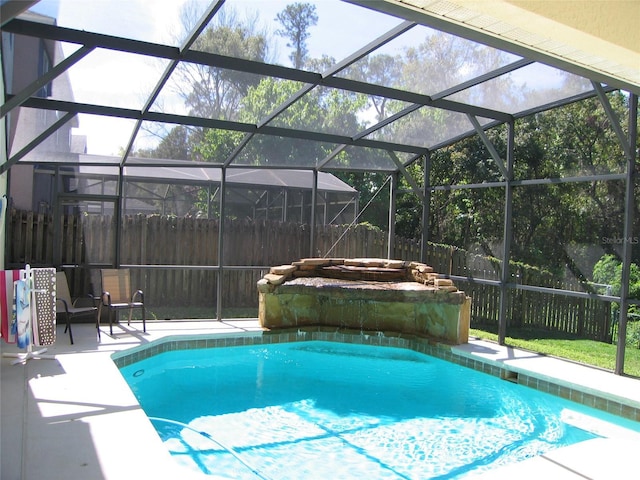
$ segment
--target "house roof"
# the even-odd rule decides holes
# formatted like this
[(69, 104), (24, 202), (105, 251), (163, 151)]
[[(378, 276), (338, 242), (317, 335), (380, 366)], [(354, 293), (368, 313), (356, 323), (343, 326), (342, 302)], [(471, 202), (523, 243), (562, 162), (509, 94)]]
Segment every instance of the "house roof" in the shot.
[[(156, 166), (156, 159), (131, 158), (123, 172), (125, 179), (132, 181), (170, 183), (194, 184), (221, 183), (222, 169), (202, 163), (186, 166), (180, 161), (163, 160), (163, 166)], [(313, 184), (313, 171), (309, 170), (240, 168), (231, 168), (226, 171), (225, 182), (230, 185), (235, 185), (290, 188), (295, 189), (310, 189)], [(318, 172), (318, 190), (328, 192), (356, 194), (356, 190), (332, 174), (325, 172)], [(79, 173), (83, 175), (96, 176), (118, 176), (118, 170), (104, 164), (92, 166), (79, 155)]]

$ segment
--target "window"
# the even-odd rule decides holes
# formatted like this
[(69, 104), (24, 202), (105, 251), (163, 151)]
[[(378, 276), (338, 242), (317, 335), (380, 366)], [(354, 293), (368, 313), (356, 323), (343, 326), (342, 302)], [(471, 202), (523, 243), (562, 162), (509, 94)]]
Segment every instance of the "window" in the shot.
[[(50, 70), (51, 66), (51, 62), (46, 47), (44, 40), (41, 39), (40, 44), (39, 50), (38, 73), (38, 78), (42, 77), (46, 73)], [(52, 83), (50, 82), (42, 87), (35, 95), (42, 98), (50, 97), (52, 94)]]

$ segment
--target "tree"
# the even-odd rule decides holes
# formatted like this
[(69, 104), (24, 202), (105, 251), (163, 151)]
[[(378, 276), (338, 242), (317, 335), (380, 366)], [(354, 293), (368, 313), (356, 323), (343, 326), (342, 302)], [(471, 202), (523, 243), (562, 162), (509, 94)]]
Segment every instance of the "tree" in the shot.
[[(375, 84), (385, 86), (395, 86), (400, 82), (401, 76), (402, 56), (399, 55), (377, 54), (367, 56), (359, 61), (346, 70), (345, 76), (356, 80), (365, 81)], [(371, 106), (375, 111), (375, 121), (379, 122), (387, 117), (386, 107), (389, 100), (385, 97), (372, 97), (370, 98)]]
[[(514, 217), (518, 223), (514, 231), (515, 244), (520, 246), (521, 260), (531, 263), (560, 267), (566, 265), (573, 275), (582, 280), (588, 279), (594, 264), (603, 253), (615, 253), (615, 244), (605, 240), (621, 236), (623, 223), (624, 182), (593, 180), (544, 186), (516, 188), (514, 199)], [(516, 179), (573, 177), (624, 171), (625, 158), (608, 118), (598, 100), (590, 99), (523, 119), (517, 123)], [(620, 118), (624, 118), (626, 101), (623, 95), (615, 93), (608, 96)], [(531, 256), (535, 251), (540, 254)]]
[[(181, 98), (190, 115), (227, 120), (237, 120), (241, 115), (241, 102), (250, 89), (260, 83), (260, 76), (198, 64), (181, 62), (166, 87)], [(166, 125), (145, 125), (146, 130), (162, 139), (156, 148), (136, 151), (136, 156), (223, 163), (241, 141), (243, 134), (235, 131), (217, 130), (207, 130), (197, 127), (177, 126), (167, 130)], [(190, 48), (200, 51), (264, 62), (270, 61), (268, 36), (265, 29), (258, 28), (257, 14), (241, 20), (233, 10), (226, 9), (217, 13), (214, 21), (206, 27)], [(205, 212), (208, 203), (208, 190), (183, 186), (171, 186), (178, 191), (176, 195), (191, 199), (193, 205), (191, 211)], [(193, 28), (200, 17), (201, 11), (195, 2), (188, 2), (181, 12), (183, 36)], [(148, 189), (157, 190), (163, 187), (159, 185)], [(181, 38), (176, 38), (174, 43), (181, 44)]]
[[(593, 282), (610, 286), (611, 291), (605, 293), (617, 296), (621, 294), (622, 268), (622, 263), (615, 255), (607, 254), (600, 258), (593, 268)], [(634, 299), (640, 299), (640, 268), (636, 263), (631, 263), (630, 268), (629, 291), (629, 298)], [(635, 313), (639, 308), (635, 305), (630, 305), (630, 311)], [(615, 305), (619, 308), (619, 304)]]
[[(385, 54), (368, 56), (353, 65), (347, 72), (348, 77), (385, 86), (405, 89), (429, 95), (436, 94), (464, 81), (504, 65), (507, 60), (503, 53), (453, 36), (427, 35), (422, 42), (393, 56)], [(501, 210), (498, 191), (493, 190), (471, 192), (436, 192), (433, 197), (444, 200), (443, 211), (436, 213), (435, 224), (430, 225), (430, 232), (444, 232), (445, 223), (449, 221), (446, 237), (459, 246), (463, 236), (467, 245), (481, 244), (489, 254), (494, 244), (502, 238), (501, 221), (496, 219)], [(448, 112), (439, 108), (422, 107), (372, 134), (371, 138), (429, 148), (445, 140), (444, 134), (464, 133), (472, 129), (466, 115)], [(500, 178), (500, 172), (481, 142), (476, 138), (465, 142), (457, 154), (455, 148), (435, 152), (432, 172), (434, 184), (453, 184), (457, 181), (470, 184), (472, 176), (478, 183)], [(396, 232), (417, 238), (420, 234), (422, 207), (417, 196), (408, 195), (399, 197), (397, 205)], [(369, 101), (378, 122), (410, 106), (406, 102), (370, 97)], [(473, 95), (492, 100), (496, 90), (511, 92), (510, 82), (507, 78), (487, 89), (475, 89)], [(422, 179), (420, 165), (413, 172), (414, 178)], [(477, 213), (475, 208), (486, 205), (484, 215)], [(472, 93), (460, 92), (459, 100), (463, 100)], [(379, 226), (386, 227), (386, 222)]]
[(388, 178), (388, 174), (373, 171), (369, 172), (353, 172), (339, 171), (335, 175), (357, 190), (360, 194), (359, 202), (361, 210), (357, 223), (367, 223), (382, 230), (387, 230), (388, 224), (389, 188), (387, 183)]
[[(250, 87), (258, 84), (259, 77), (247, 73), (203, 65), (182, 62), (174, 74), (175, 79), (173, 86), (176, 93), (182, 97), (191, 115), (236, 121), (240, 103)], [(234, 13), (221, 14), (216, 15), (216, 22), (205, 29), (194, 43), (192, 49), (200, 51), (264, 62), (268, 59), (267, 36), (265, 32), (257, 29), (256, 20), (240, 21)]]
[[(513, 223), (511, 249), (512, 260), (538, 266), (554, 273), (558, 279), (590, 280), (593, 267), (603, 253), (617, 254), (618, 244), (607, 240), (621, 237), (623, 224), (624, 182), (615, 180), (590, 180), (582, 182), (516, 186), (513, 190)], [(515, 153), (514, 180), (559, 178), (624, 171), (625, 159), (607, 116), (596, 98), (520, 119), (515, 124)], [(431, 240), (469, 249), (474, 245), (488, 245), (502, 240), (504, 189), (500, 187), (468, 190), (435, 191), (432, 196)], [(482, 183), (501, 180), (500, 172), (479, 139), (471, 137), (432, 154), (431, 182), (435, 185)], [(506, 158), (506, 130), (502, 126), (486, 132), (502, 158)], [(624, 118), (626, 99), (621, 93), (609, 94), (610, 102), (620, 118)], [(633, 249), (633, 261), (638, 263), (640, 249)]]
[(276, 34), (285, 38), (289, 39), (288, 47), (293, 48), (293, 50), (289, 57), (295, 69), (299, 69), (304, 66), (308, 55), (307, 40), (310, 35), (308, 31), (310, 27), (317, 25), (318, 19), (315, 5), (307, 3), (296, 2), (292, 4), (287, 5), (285, 9), (276, 15), (276, 20), (282, 25), (282, 29), (277, 29)]
[[(260, 80), (258, 76), (212, 66), (181, 62), (166, 87), (181, 98), (190, 115), (227, 120), (238, 120), (240, 113), (240, 105), (250, 88), (258, 84)], [(265, 29), (259, 28), (256, 14), (243, 20), (239, 18), (235, 11), (227, 9), (218, 13), (212, 23), (207, 26), (194, 43), (192, 48), (201, 51), (265, 62), (269, 61), (268, 36)], [(205, 132), (203, 128), (181, 126), (173, 128), (167, 133), (164, 125), (146, 126), (146, 130), (155, 129), (152, 133), (163, 138), (157, 148), (135, 153), (148, 157), (221, 162), (225, 160), (224, 155), (230, 153), (237, 144), (232, 144), (233, 140), (241, 139), (243, 135), (236, 132), (213, 132), (210, 136), (226, 137), (221, 142), (226, 148), (214, 152), (201, 146), (204, 140)], [(200, 13), (195, 3), (189, 1), (183, 9), (181, 15), (183, 34), (191, 30), (200, 17)], [(181, 38), (176, 38), (175, 43), (181, 43)]]
[[(502, 244), (504, 205), (504, 190), (495, 186), (485, 188), (445, 190), (434, 191), (432, 195), (430, 234), (431, 241), (453, 245), (470, 250), (480, 249), (480, 253), (499, 257), (498, 246)], [(438, 150), (431, 157), (432, 163), (430, 181), (432, 185), (445, 185), (478, 184), (500, 180), (500, 170), (479, 138), (474, 136), (461, 141), (450, 147)], [(486, 132), (498, 151), (504, 151), (504, 128), (496, 128)]]
[[(422, 42), (413, 47), (405, 49), (402, 67), (401, 88), (429, 95), (437, 94), (465, 81), (501, 67), (510, 61), (507, 53), (452, 35), (427, 35)], [(499, 109), (503, 106), (510, 106), (519, 90), (513, 88), (513, 83), (508, 76), (493, 81), (459, 93), (454, 97), (458, 101), (464, 101), (473, 97), (474, 101)]]
[[(269, 124), (277, 127), (334, 133), (357, 132), (363, 127), (356, 113), (366, 105), (365, 97), (358, 94), (330, 89), (315, 88), (302, 97), (273, 119)], [(268, 164), (296, 166), (313, 166), (329, 154), (333, 145), (320, 142), (299, 141), (295, 139), (256, 135), (241, 153), (248, 164)], [(276, 80), (272, 78), (265, 78), (257, 85), (251, 88), (241, 104), (240, 120), (256, 118), (262, 119), (272, 112), (274, 105), (280, 105), (300, 89), (300, 85), (296, 82)]]
[(182, 160), (191, 159), (191, 146), (189, 139), (189, 131), (187, 126), (177, 126), (166, 132), (156, 148), (140, 150), (136, 151), (136, 156), (144, 158), (156, 158)]

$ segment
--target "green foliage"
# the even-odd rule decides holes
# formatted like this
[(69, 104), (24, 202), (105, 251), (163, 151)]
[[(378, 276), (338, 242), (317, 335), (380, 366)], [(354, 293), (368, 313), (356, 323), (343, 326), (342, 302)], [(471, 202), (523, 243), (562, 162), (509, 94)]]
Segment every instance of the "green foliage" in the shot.
[[(593, 271), (593, 276), (594, 282), (609, 285), (611, 286), (611, 294), (617, 296), (621, 294), (622, 267), (622, 263), (616, 256), (608, 254), (602, 257), (595, 265)], [(627, 312), (632, 315), (628, 317), (626, 336), (626, 344), (633, 347), (640, 348), (640, 320), (636, 319), (640, 312), (637, 305), (630, 305)], [(640, 299), (640, 269), (637, 264), (633, 263), (630, 266), (629, 298)], [(616, 302), (612, 304), (613, 308), (613, 314), (617, 319), (620, 309), (620, 304)]]
[(620, 291), (621, 281), (621, 271), (622, 263), (613, 255), (609, 254), (603, 256), (595, 265), (593, 269), (593, 278), (594, 282), (602, 284), (611, 285), (612, 289), (612, 294), (618, 295)]
[(204, 138), (201, 142), (194, 146), (194, 149), (202, 160), (214, 163), (223, 163), (234, 149), (238, 142), (242, 140), (243, 134), (239, 132), (224, 130), (208, 129), (204, 134)]
[[(514, 189), (514, 256), (527, 262), (545, 266), (559, 273), (567, 266), (579, 280), (587, 277), (597, 259), (587, 257), (586, 249), (579, 251), (581, 245), (602, 246), (607, 253), (613, 253), (612, 246), (601, 239), (613, 237), (621, 228), (623, 222), (621, 205), (624, 197), (624, 186), (622, 182), (589, 181), (520, 188)], [(597, 99), (590, 99), (519, 120), (516, 130), (515, 179), (553, 178), (598, 174), (623, 171), (625, 160), (607, 116)], [(624, 115), (625, 99), (621, 94), (610, 94), (609, 99), (619, 116)], [(580, 254), (585, 258), (580, 262), (574, 261)]]
[(372, 224), (368, 222), (360, 222), (356, 225), (359, 227), (361, 227), (367, 230), (379, 232), (381, 232), (381, 229), (375, 225)]
[(396, 203), (395, 230), (396, 235), (406, 238), (419, 238), (422, 230), (421, 225), (421, 209), (416, 210), (416, 205), (420, 204), (416, 196), (412, 194), (403, 194), (399, 195)]
[[(199, 117), (236, 120), (239, 105), (250, 87), (254, 86), (260, 81), (256, 76), (237, 71), (190, 63), (182, 62), (175, 74), (180, 85), (188, 86), (177, 92), (183, 99), (191, 114)], [(256, 25), (249, 20), (241, 21), (234, 15), (216, 16), (216, 22), (207, 27), (197, 39), (192, 48), (196, 50), (264, 62), (268, 57), (268, 42), (267, 33), (256, 30)]]
[(336, 176), (360, 192), (360, 203), (361, 215), (358, 220), (363, 223), (367, 223), (375, 226), (382, 230), (388, 230), (388, 219), (389, 189), (386, 182), (389, 176), (383, 173), (367, 172), (336, 172)]
[[(590, 181), (558, 184), (517, 186), (513, 189), (511, 258), (552, 271), (559, 280), (566, 275), (581, 281), (587, 281), (598, 257), (593, 257), (594, 245), (611, 254), (615, 253), (615, 244), (602, 240), (619, 236), (623, 222), (624, 183), (616, 181)], [(607, 116), (597, 99), (592, 99), (517, 120), (515, 125), (514, 180), (520, 180), (571, 177), (624, 171), (625, 159)], [(500, 187), (468, 190), (435, 190), (432, 195), (430, 234), (433, 241), (456, 245), (468, 249), (478, 244), (487, 252), (501, 244), (504, 212), (504, 189)], [(432, 153), (431, 185), (479, 184), (503, 180), (496, 164), (479, 138), (471, 137), (451, 146)], [(486, 132), (502, 159), (506, 158), (506, 130), (501, 126)], [(619, 93), (611, 93), (608, 98), (619, 118), (625, 118), (626, 97)], [(634, 249), (634, 263), (640, 263), (640, 249)], [(636, 218), (635, 231), (640, 231), (640, 219)]]
[(626, 345), (633, 348), (640, 350), (640, 320), (636, 320), (628, 322), (627, 326)]
[[(594, 282), (604, 284), (611, 285), (611, 293), (615, 296), (619, 296), (621, 292), (622, 270), (622, 262), (614, 255), (608, 254), (601, 257), (595, 265), (593, 269), (593, 278)], [(629, 298), (640, 299), (640, 268), (637, 264), (633, 263), (630, 265)], [(632, 306), (633, 313), (638, 307)]]
[[(238, 116), (240, 121), (250, 123), (258, 119), (262, 119), (273, 113), (273, 109), (274, 105), (281, 105), (290, 97), (302, 87), (302, 84), (288, 80), (279, 80), (270, 77), (262, 80), (256, 85), (250, 88), (242, 102), (241, 109)], [(299, 120), (303, 107), (296, 105), (297, 111), (295, 120)]]

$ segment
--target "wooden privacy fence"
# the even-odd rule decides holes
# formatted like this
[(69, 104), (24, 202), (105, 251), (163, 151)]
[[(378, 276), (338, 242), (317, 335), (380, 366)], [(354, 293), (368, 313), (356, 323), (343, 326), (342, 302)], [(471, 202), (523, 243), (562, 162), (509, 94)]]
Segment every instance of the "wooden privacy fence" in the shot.
[[(134, 283), (144, 290), (147, 304), (151, 306), (198, 306), (215, 308), (218, 277), (218, 219), (135, 215), (122, 217), (120, 264), (137, 266), (132, 271)], [(353, 226), (344, 234), (346, 226), (316, 225), (313, 256), (309, 253), (310, 226), (289, 223), (241, 220), (225, 222), (224, 249), (224, 265), (232, 268), (224, 271), (222, 281), (222, 298), (224, 307), (257, 307), (256, 283), (266, 272), (258, 267), (286, 264), (308, 256), (354, 258), (387, 256), (387, 236), (385, 232), (362, 225)], [(12, 210), (9, 216), (7, 251), (7, 268), (28, 263), (34, 266), (68, 265), (79, 266), (68, 270), (73, 295), (79, 296), (90, 291), (99, 292), (98, 268), (113, 265), (115, 248), (115, 226), (113, 217), (96, 215), (65, 215), (55, 230), (52, 216)], [(602, 341), (611, 341), (611, 303), (591, 299), (517, 289), (509, 291), (508, 311), (509, 327), (526, 327), (573, 334)], [(498, 259), (470, 253), (455, 247), (429, 243), (426, 252), (426, 262), (439, 273), (478, 279), (499, 280), (501, 263)], [(499, 290), (498, 286), (458, 280), (458, 287), (472, 297), (472, 324), (497, 328), (499, 311)], [(511, 264), (513, 283), (577, 290), (578, 284), (561, 283), (549, 273), (532, 267)], [(414, 240), (396, 237), (393, 258), (420, 261), (420, 243)], [(60, 232), (55, 243), (54, 231)]]

